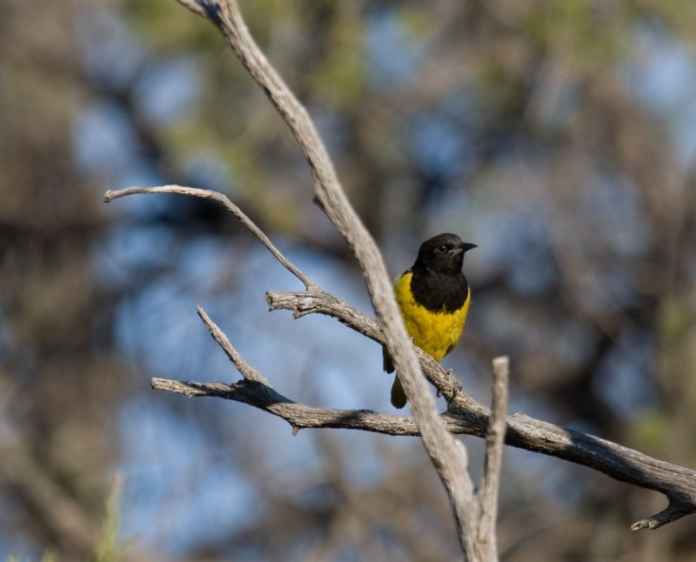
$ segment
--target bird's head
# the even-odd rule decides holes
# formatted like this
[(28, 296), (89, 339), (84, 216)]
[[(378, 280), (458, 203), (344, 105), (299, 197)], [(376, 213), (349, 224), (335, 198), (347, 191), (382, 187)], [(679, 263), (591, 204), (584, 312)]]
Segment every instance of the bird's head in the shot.
[(435, 236), (423, 242), (420, 247), (417, 260), (414, 267), (420, 267), (441, 273), (447, 273), (456, 274), (461, 272), (464, 256), (464, 254), (478, 245), (462, 241), (458, 235), (450, 233), (444, 233)]

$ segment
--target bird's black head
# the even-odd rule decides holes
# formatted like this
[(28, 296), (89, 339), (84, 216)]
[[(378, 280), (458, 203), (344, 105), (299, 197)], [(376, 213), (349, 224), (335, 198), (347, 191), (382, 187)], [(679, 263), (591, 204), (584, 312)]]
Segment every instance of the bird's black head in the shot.
[(456, 274), (460, 273), (463, 265), (464, 254), (468, 251), (478, 246), (474, 244), (463, 242), (460, 237), (455, 234), (449, 233), (443, 233), (426, 240), (420, 247), (417, 259), (413, 269), (428, 269), (439, 273)]

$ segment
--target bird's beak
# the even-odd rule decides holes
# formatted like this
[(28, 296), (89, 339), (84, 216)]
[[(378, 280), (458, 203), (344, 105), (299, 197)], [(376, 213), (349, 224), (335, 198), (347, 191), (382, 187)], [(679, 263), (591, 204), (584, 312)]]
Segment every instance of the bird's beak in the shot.
[(473, 249), (477, 247), (477, 245), (472, 243), (462, 243), (459, 247), (452, 249), (451, 252), (455, 255), (457, 255), (468, 252), (468, 251)]
[(451, 249), (449, 253), (454, 256), (458, 256), (476, 248), (476, 244), (470, 244), (467, 242), (462, 242), (461, 245)]

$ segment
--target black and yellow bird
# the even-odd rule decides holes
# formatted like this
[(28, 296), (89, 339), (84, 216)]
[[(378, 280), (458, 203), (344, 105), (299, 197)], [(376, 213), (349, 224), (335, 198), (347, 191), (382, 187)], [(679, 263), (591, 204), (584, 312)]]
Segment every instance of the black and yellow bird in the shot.
[[(458, 343), (466, 321), (471, 298), (471, 294), (467, 279), (462, 272), (464, 253), (478, 246), (463, 242), (457, 234), (443, 233), (427, 240), (421, 244), (415, 264), (395, 281), (395, 294), (407, 331), (417, 346), (440, 362)], [(397, 374), (391, 392), (391, 401), (394, 407), (402, 409), (408, 401)], [(392, 360), (385, 347), (383, 351), (384, 369), (388, 374), (395, 370)]]

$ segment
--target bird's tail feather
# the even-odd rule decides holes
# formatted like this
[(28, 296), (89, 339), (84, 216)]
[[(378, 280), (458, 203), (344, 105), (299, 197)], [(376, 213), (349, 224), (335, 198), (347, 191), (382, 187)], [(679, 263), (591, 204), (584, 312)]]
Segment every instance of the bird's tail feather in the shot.
[(390, 373), (394, 371), (394, 367), (392, 359), (387, 349), (383, 345), (383, 368), (385, 372)]
[(397, 374), (394, 380), (391, 391), (391, 402), (394, 407), (400, 409), (404, 407), (407, 402), (407, 398), (402, 385)]
[[(407, 398), (399, 379), (396, 375), (391, 390), (391, 403), (396, 408), (403, 408), (407, 402)], [(383, 347), (383, 369), (388, 373), (392, 373), (395, 369), (392, 358), (386, 348), (387, 347)]]

